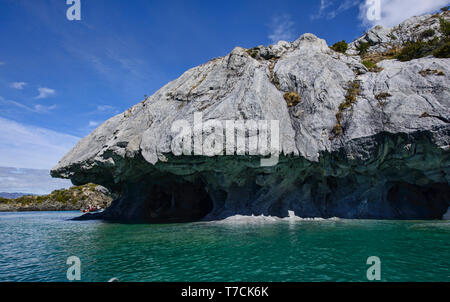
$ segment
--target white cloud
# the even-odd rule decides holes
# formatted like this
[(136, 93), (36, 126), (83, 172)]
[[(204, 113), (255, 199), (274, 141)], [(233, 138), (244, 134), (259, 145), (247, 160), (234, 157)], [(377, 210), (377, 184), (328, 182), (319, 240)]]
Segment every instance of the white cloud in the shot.
[(325, 12), (327, 8), (331, 6), (333, 3), (333, 1), (331, 0), (321, 0), (320, 3), (320, 7), (318, 13), (310, 16), (310, 17), (312, 20), (319, 19), (323, 17), (324, 17)]
[(24, 109), (31, 112), (40, 113), (46, 113), (52, 110), (56, 109), (57, 105), (56, 104), (50, 105), (48, 105), (36, 104), (32, 106), (31, 107), (15, 101), (11, 100), (5, 100), (4, 98), (0, 97), (0, 101), (8, 103), (20, 108)]
[(0, 61), (0, 66), (3, 65), (5, 65), (5, 62)]
[(106, 112), (110, 113), (111, 112), (115, 113), (118, 112), (117, 108), (113, 106), (107, 105), (98, 105), (97, 108), (98, 111), (102, 112)]
[(47, 194), (56, 189), (68, 188), (71, 186), (71, 182), (67, 180), (52, 178), (51, 177), (48, 170), (27, 169), (23, 169), (7, 167), (0, 167), (0, 192), (15, 193)]
[(89, 121), (89, 127), (97, 127), (100, 123), (101, 122), (93, 121)]
[(375, 25), (382, 25), (386, 27), (392, 27), (397, 25), (407, 19), (414, 16), (418, 16), (437, 11), (442, 7), (448, 5), (449, 1), (447, 0), (381, 0), (381, 20), (369, 21), (366, 16), (368, 7), (365, 1), (360, 5), (360, 18), (365, 26), (371, 27)]
[(268, 37), (272, 43), (276, 43), (281, 40), (287, 41), (291, 41), (295, 39), (294, 28), (295, 23), (291, 19), (290, 15), (286, 14), (282, 15), (273, 17), (271, 23), (269, 24), (270, 32)]
[(37, 99), (41, 99), (46, 98), (55, 94), (57, 92), (53, 89), (49, 88), (42, 87), (44, 88), (38, 88), (39, 95), (35, 98)]
[(55, 104), (47, 106), (45, 105), (37, 104), (33, 106), (34, 110), (32, 111), (39, 113), (46, 113), (52, 110), (56, 109), (57, 105)]
[(325, 18), (328, 19), (334, 19), (338, 15), (354, 7), (357, 7), (361, 5), (361, 0), (346, 0), (342, 1), (337, 4), (334, 0), (321, 0), (319, 10), (317, 13), (310, 16), (310, 19), (313, 20)]
[(0, 166), (23, 168), (44, 169), (50, 169), (79, 141), (78, 137), (58, 132), (43, 128), (21, 124), (4, 118), (0, 118), (0, 142)]
[(329, 19), (333, 19), (338, 15), (348, 10), (359, 6), (359, 19), (361, 20), (364, 27), (371, 27), (377, 25), (382, 25), (386, 27), (391, 27), (399, 24), (410, 17), (417, 16), (437, 11), (442, 7), (448, 5), (449, 1), (447, 0), (381, 0), (381, 20), (370, 21), (366, 18), (368, 7), (375, 1), (357, 0), (345, 0), (340, 2), (332, 0), (321, 0), (318, 12), (310, 17), (312, 20), (324, 18)]
[(21, 90), (28, 84), (25, 82), (13, 82), (11, 85), (12, 88)]

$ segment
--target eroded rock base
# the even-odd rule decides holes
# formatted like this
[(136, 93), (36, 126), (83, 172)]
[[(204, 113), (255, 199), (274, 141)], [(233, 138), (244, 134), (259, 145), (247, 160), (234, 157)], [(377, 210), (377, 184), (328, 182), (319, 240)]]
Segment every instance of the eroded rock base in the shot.
[[(450, 173), (450, 157), (447, 151), (431, 143), (427, 133), (413, 135), (386, 135), (353, 141), (339, 152), (323, 155), (319, 162), (311, 162), (303, 158), (291, 157), (281, 157), (278, 166), (266, 168), (259, 167), (259, 158), (241, 157), (170, 157), (165, 164), (150, 165), (143, 159), (123, 173), (124, 177), (132, 182), (109, 183), (109, 187), (119, 193), (120, 197), (103, 213), (85, 216), (81, 219), (102, 219), (111, 221), (149, 223), (172, 223), (205, 220), (216, 220), (235, 215), (268, 215), (288, 218), (288, 211), (294, 211), (296, 216), (305, 218), (388, 219), (405, 219), (416, 220), (442, 219), (450, 205), (450, 187), (448, 182)], [(361, 145), (365, 145), (364, 152), (359, 152)], [(106, 185), (109, 178), (104, 178)]]

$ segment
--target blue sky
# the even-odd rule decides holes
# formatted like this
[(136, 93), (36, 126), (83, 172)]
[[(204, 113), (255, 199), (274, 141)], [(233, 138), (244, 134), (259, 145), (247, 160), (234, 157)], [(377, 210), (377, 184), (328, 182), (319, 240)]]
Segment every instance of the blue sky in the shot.
[[(67, 0), (0, 0), (0, 142), (0, 166), (43, 169), (50, 169), (80, 138), (85, 136), (107, 119), (137, 103), (189, 69), (216, 57), (226, 55), (236, 46), (248, 47), (271, 44), (280, 39), (292, 41), (304, 33), (311, 32), (331, 43), (342, 40), (352, 41), (373, 24), (364, 20), (363, 0), (311, 0), (307, 1), (291, 0), (268, 1), (264, 0), (179, 0), (154, 1), (150, 0), (81, 0), (81, 21), (70, 21), (66, 19)], [(382, 0), (382, 18), (377, 23), (390, 26), (412, 16), (434, 11), (449, 2), (445, 0)]]

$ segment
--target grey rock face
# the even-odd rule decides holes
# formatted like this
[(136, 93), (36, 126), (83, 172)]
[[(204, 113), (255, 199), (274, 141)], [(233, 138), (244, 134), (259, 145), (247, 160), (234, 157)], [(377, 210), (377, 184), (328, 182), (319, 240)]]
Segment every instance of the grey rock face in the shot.
[[(323, 40), (307, 33), (292, 43), (282, 41), (271, 47), (260, 46), (249, 50), (237, 47), (230, 54), (189, 70), (145, 100), (104, 123), (66, 155), (51, 172), (54, 177), (70, 178), (75, 184), (98, 183), (121, 195), (102, 215), (85, 217), (125, 221), (157, 222), (223, 218), (235, 214), (261, 214), (287, 217), (289, 209), (302, 217), (383, 218), (440, 219), (448, 209), (450, 192), (449, 122), (450, 118), (450, 60), (431, 57), (405, 62), (386, 60), (377, 64), (384, 69), (378, 73), (369, 72), (361, 63), (359, 56), (345, 55), (332, 51)], [(259, 156), (219, 156), (215, 157), (173, 156), (171, 149), (172, 138), (171, 125), (178, 120), (193, 121), (194, 112), (202, 112), (204, 120), (278, 120), (280, 124), (280, 141), (282, 153), (279, 164), (274, 167), (259, 167)], [(390, 31), (378, 27), (368, 33), (365, 37), (383, 48)], [(350, 89), (355, 82), (359, 87), (355, 102), (342, 110)], [(294, 92), (302, 98), (300, 103), (289, 108), (283, 96), (287, 92)], [(414, 20), (399, 25), (399, 31), (406, 34)], [(443, 71), (440, 75), (419, 73), (426, 69)], [(338, 124), (342, 130), (337, 136), (335, 129)], [(425, 16), (419, 22), (430, 20)]]
[[(369, 43), (370, 46), (369, 51), (374, 52), (384, 52), (396, 47), (399, 47), (406, 42), (412, 41), (414, 42), (419, 40), (430, 41), (436, 37), (441, 39), (442, 35), (440, 28), (440, 17), (450, 22), (450, 16), (448, 12), (438, 14), (413, 17), (392, 28), (385, 28), (382, 26), (376, 26), (370, 30), (360, 38), (349, 44), (348, 54), (354, 55), (358, 54), (357, 46), (361, 43)], [(432, 29), (432, 34), (428, 36), (424, 36), (424, 32), (428, 31)]]

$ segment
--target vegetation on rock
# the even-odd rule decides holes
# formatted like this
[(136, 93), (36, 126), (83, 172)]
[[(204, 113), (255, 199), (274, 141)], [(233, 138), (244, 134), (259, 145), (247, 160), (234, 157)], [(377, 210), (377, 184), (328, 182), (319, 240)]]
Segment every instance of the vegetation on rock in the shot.
[(111, 202), (112, 198), (105, 189), (94, 184), (89, 184), (81, 186), (75, 186), (68, 189), (56, 190), (49, 194), (40, 196), (30, 195), (24, 196), (14, 199), (0, 198), (0, 211), (10, 211), (30, 209), (33, 210), (79, 210), (90, 205), (104, 207), (108, 206)]
[(439, 70), (426, 69), (422, 70), (418, 73), (424, 77), (431, 75), (443, 76), (445, 75), (444, 71), (440, 70)]
[[(397, 58), (401, 61), (405, 62), (410, 60), (417, 59), (431, 55), (440, 58), (450, 58), (450, 22), (441, 17), (440, 20), (440, 30), (442, 34), (442, 38), (435, 37), (434, 39), (427, 42), (421, 40), (413, 42), (409, 42), (405, 43), (400, 53)], [(430, 37), (434, 34), (434, 30), (430, 29), (422, 33), (421, 36), (422, 39)]]
[(284, 99), (286, 100), (288, 107), (293, 107), (297, 105), (301, 100), (301, 96), (299, 95), (295, 92), (291, 91), (284, 94)]
[(344, 40), (339, 42), (338, 42), (332, 45), (330, 48), (337, 52), (344, 53), (347, 51), (348, 47), (348, 45), (346, 41)]
[(345, 101), (339, 105), (339, 109), (336, 115), (337, 124), (334, 127), (332, 131), (333, 136), (330, 137), (331, 140), (343, 134), (343, 128), (342, 124), (343, 116), (343, 112), (347, 109), (351, 108), (356, 101), (357, 97), (360, 93), (360, 85), (359, 81), (355, 80), (348, 83), (347, 92), (345, 99)]
[(365, 42), (361, 42), (357, 47), (358, 52), (359, 50), (359, 55), (365, 55), (367, 53), (370, 46), (370, 44)]
[(378, 66), (377, 66), (376, 62), (375, 62), (371, 60), (363, 60), (362, 63), (370, 72), (379, 72), (383, 70), (383, 68)]
[(379, 101), (384, 100), (385, 100), (393, 95), (389, 94), (391, 93), (386, 92), (382, 92), (378, 94), (375, 97), (375, 99)]

